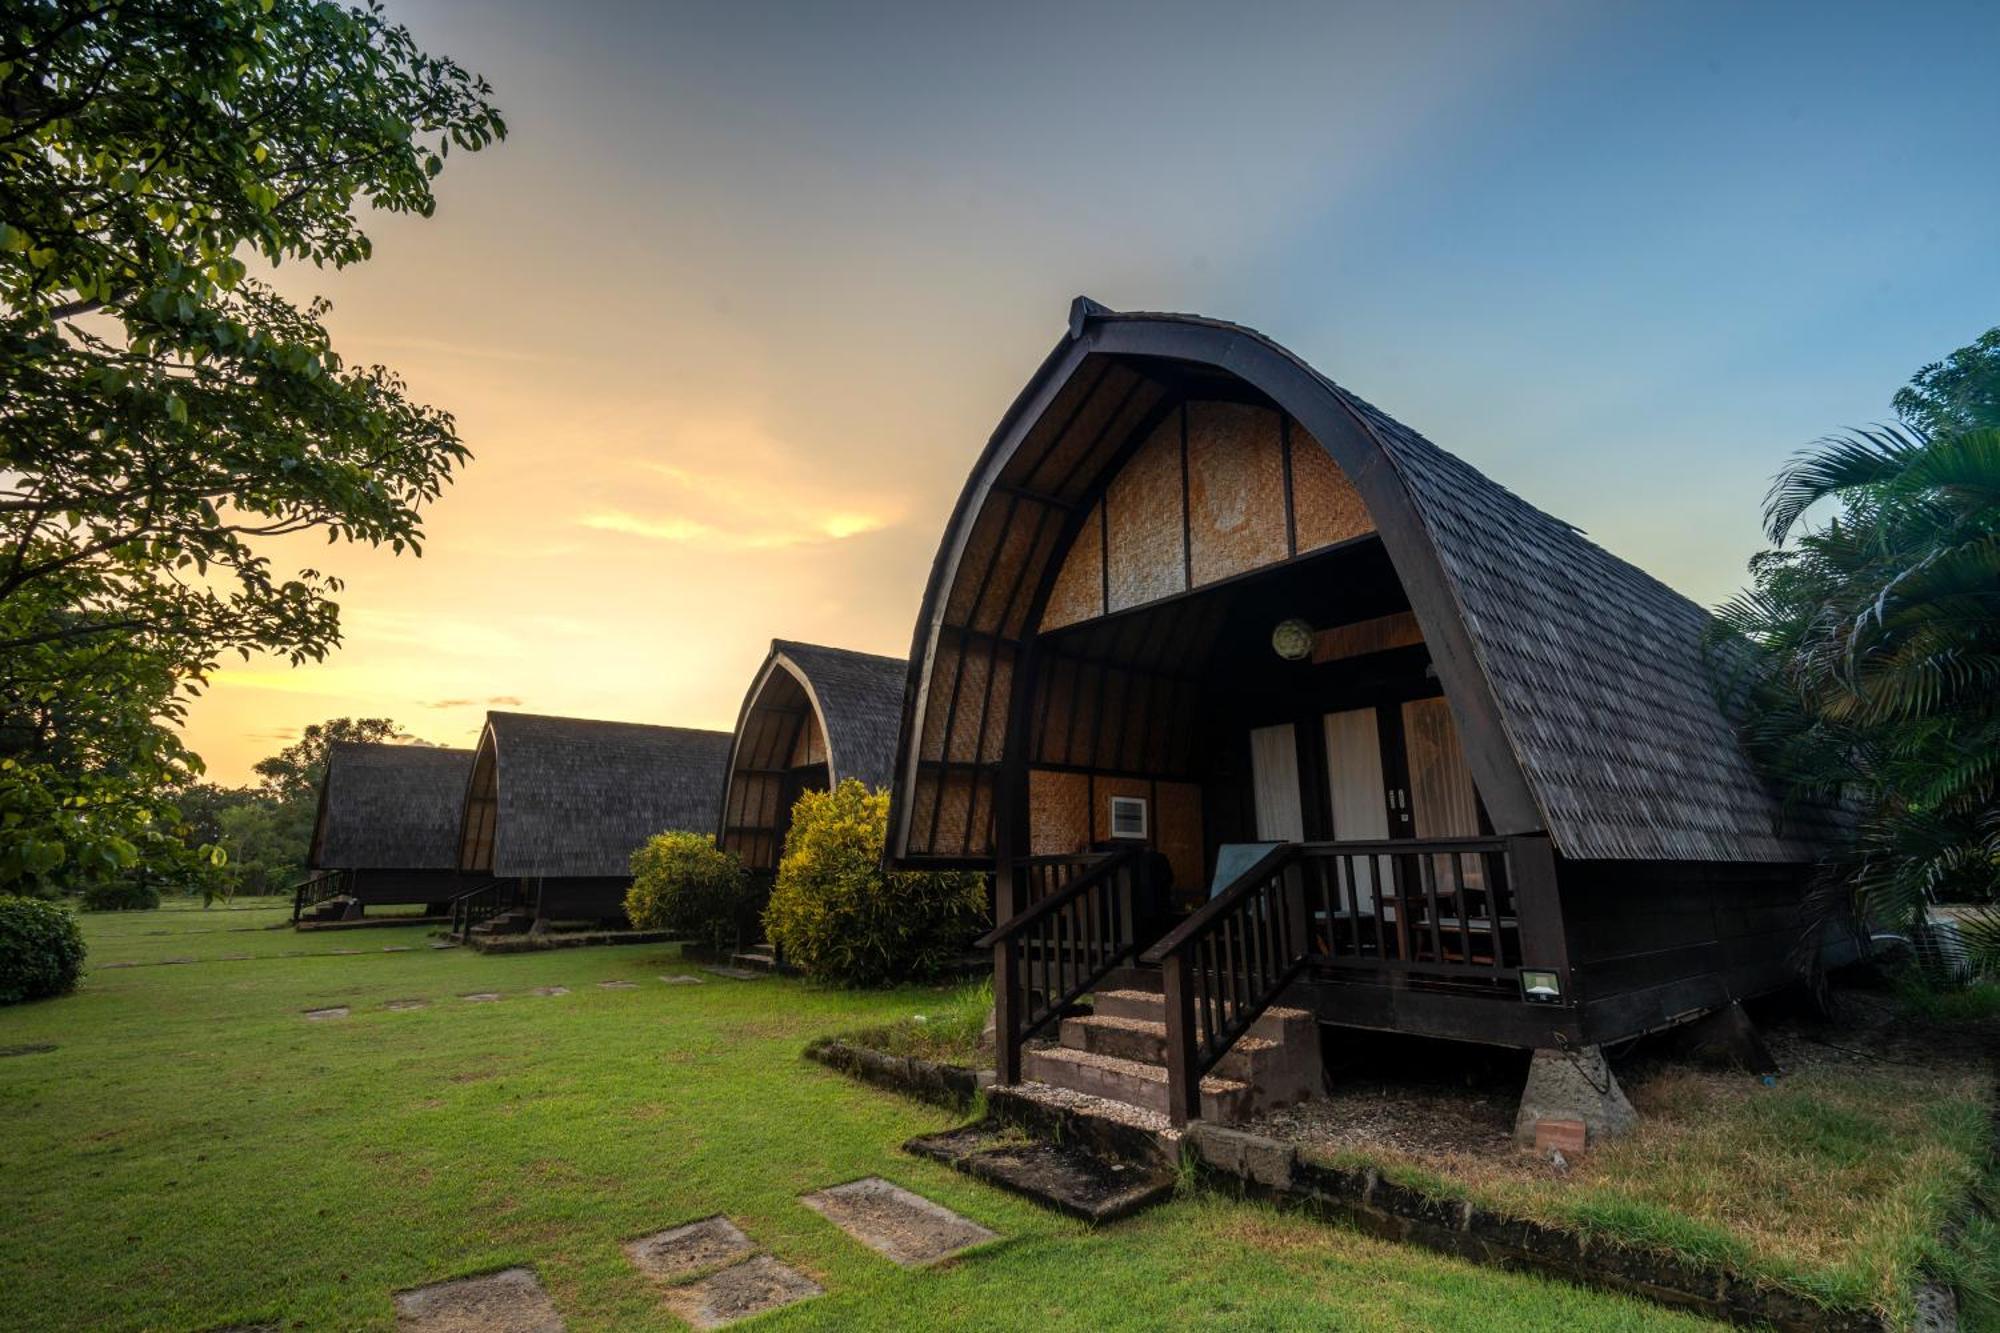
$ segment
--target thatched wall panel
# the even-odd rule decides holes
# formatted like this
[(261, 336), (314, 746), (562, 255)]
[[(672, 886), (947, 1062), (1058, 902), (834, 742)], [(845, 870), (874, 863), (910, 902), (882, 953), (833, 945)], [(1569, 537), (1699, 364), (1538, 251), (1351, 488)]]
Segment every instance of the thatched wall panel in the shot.
[(1197, 783), (1163, 782), (1156, 783), (1155, 807), (1153, 811), (1155, 845), (1166, 856), (1173, 868), (1175, 900), (1186, 904), (1205, 900), (1205, 854), (1201, 788)]
[(1090, 841), (1090, 780), (1087, 774), (1031, 768), (1028, 783), (1030, 851), (1038, 855), (1067, 854), (1087, 851)]
[(1179, 413), (1171, 415), (1128, 460), (1108, 487), (1105, 501), (1108, 527), (1106, 583), (1110, 611), (1121, 610), (1185, 591), (1185, 491), (1183, 487)]
[(1358, 492), (1324, 448), (1295, 422), (1290, 427), (1293, 499), (1297, 552), (1301, 554), (1372, 532), (1376, 526)]
[(1284, 500), (1284, 473), (1277, 412), (1268, 409), (1232, 403), (1195, 403), (1189, 409), (1190, 562), (1196, 587), (1285, 559), (1288, 553)]
[(1101, 501), (1092, 507), (1070, 547), (1053, 585), (1040, 622), (1040, 629), (1044, 632), (1104, 615), (1103, 565), (1105, 508)]

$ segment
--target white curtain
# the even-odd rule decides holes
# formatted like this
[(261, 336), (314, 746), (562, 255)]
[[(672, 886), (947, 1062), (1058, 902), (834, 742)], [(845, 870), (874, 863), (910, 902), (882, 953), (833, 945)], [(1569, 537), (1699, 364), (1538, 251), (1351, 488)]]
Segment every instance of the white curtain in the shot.
[(1258, 841), (1302, 841), (1304, 836), (1295, 733), (1291, 724), (1255, 728), (1250, 732), (1253, 788)]
[[(1441, 696), (1403, 703), (1402, 713), (1411, 779), (1410, 799), (1417, 838), (1473, 837), (1479, 835), (1476, 792), (1448, 703)], [(1477, 854), (1458, 857), (1460, 881), (1470, 890), (1483, 887), (1483, 860)], [(1438, 857), (1435, 867), (1441, 889), (1450, 887), (1449, 857)]]
[[(1390, 836), (1377, 716), (1372, 707), (1325, 714), (1323, 721), (1335, 841), (1375, 841)], [(1364, 913), (1374, 912), (1376, 867), (1371, 861), (1355, 863), (1355, 910)]]

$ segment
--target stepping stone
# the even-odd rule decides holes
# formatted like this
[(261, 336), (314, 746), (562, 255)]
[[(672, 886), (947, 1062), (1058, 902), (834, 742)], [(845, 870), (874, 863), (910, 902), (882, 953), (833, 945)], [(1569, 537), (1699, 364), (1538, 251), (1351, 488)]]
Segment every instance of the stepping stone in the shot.
[(635, 1266), (650, 1277), (667, 1282), (678, 1282), (696, 1275), (749, 1257), (756, 1251), (753, 1242), (725, 1216), (717, 1215), (625, 1243), (624, 1250)]
[(502, 995), (497, 992), (477, 992), (460, 995), (460, 998), (468, 1002), (479, 1003), (498, 1001)]
[(386, 1002), (384, 1008), (391, 1011), (409, 1011), (425, 1009), (430, 1002), (423, 999), (400, 999)]
[(632, 989), (637, 988), (638, 983), (627, 980), (607, 980), (596, 983), (600, 989), (615, 990)]
[(854, 1238), (905, 1268), (940, 1261), (972, 1246), (997, 1239), (997, 1234), (931, 1201), (880, 1178), (870, 1177), (803, 1196), (800, 1200)]
[(705, 966), (703, 970), (720, 977), (737, 980), (757, 980), (766, 977), (767, 973), (726, 965)]
[(457, 1280), (396, 1293), (394, 1299), (399, 1333), (565, 1333), (565, 1325), (533, 1271), (522, 1266), (482, 1276)]
[(565, 995), (570, 993), (568, 987), (557, 985), (534, 987), (530, 992), (531, 995), (539, 997), (548, 997)]
[(670, 1289), (662, 1300), (675, 1315), (700, 1330), (714, 1329), (824, 1293), (824, 1289), (806, 1275), (767, 1255), (759, 1255), (690, 1284)]
[(322, 1021), (348, 1018), (350, 1011), (347, 1006), (335, 1006), (304, 1011), (305, 1018), (309, 1021)]
[(661, 975), (658, 980), (669, 985), (693, 985), (704, 984), (702, 978), (686, 974)]
[(381, 952), (388, 953), (411, 951), (413, 946), (385, 946)]

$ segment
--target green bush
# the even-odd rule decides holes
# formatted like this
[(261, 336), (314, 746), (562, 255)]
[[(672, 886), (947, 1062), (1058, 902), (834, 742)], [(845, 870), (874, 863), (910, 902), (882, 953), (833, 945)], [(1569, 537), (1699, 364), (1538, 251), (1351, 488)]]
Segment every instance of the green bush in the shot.
[(846, 986), (876, 986), (933, 978), (959, 957), (984, 928), (985, 900), (982, 877), (970, 872), (884, 872), (882, 865), (889, 797), (849, 778), (831, 792), (806, 792), (795, 805), (774, 889), (764, 913), (765, 936), (781, 950), (787, 962), (820, 979)]
[(81, 895), (82, 906), (89, 911), (121, 911), (158, 909), (162, 898), (157, 888), (150, 882), (133, 878), (124, 878), (95, 883), (84, 889)]
[(755, 920), (749, 906), (750, 882), (737, 856), (718, 847), (712, 835), (670, 831), (654, 836), (631, 858), (634, 880), (626, 895), (626, 914), (635, 928), (668, 930), (719, 951), (736, 948), (741, 931)]
[(0, 1005), (65, 994), (75, 988), (85, 955), (85, 944), (75, 919), (66, 907), (51, 902), (16, 896), (0, 896)]

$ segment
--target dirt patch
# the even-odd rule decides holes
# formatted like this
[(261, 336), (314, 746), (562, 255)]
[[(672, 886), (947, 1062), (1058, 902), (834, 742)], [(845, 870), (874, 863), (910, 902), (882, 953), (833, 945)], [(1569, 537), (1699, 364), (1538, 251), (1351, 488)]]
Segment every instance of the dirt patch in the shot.
[(663, 1298), (669, 1310), (699, 1330), (713, 1329), (822, 1294), (824, 1289), (807, 1276), (769, 1256), (759, 1255), (692, 1284), (671, 1289)]
[(350, 1011), (347, 1006), (335, 1006), (323, 1008), (305, 1010), (304, 1015), (308, 1021), (324, 1021), (348, 1018)]
[(450, 1082), (457, 1084), (466, 1084), (486, 1081), (498, 1076), (498, 1071), (490, 1068), (482, 1068), (461, 1071), (448, 1076)]
[(624, 1250), (634, 1265), (647, 1276), (666, 1282), (678, 1282), (749, 1257), (755, 1250), (754, 1244), (729, 1218), (717, 1215), (625, 1243)]
[(918, 1266), (942, 1260), (972, 1246), (996, 1239), (996, 1234), (942, 1206), (880, 1178), (871, 1177), (803, 1196), (800, 1201), (825, 1217), (855, 1239), (903, 1266)]
[(1518, 1096), (1500, 1090), (1417, 1084), (1355, 1082), (1336, 1087), (1326, 1095), (1268, 1113), (1249, 1128), (1258, 1133), (1333, 1151), (1387, 1149), (1417, 1157), (1513, 1157), (1516, 1152), (1512, 1134)]
[(550, 997), (566, 995), (570, 992), (568, 987), (557, 985), (534, 987), (529, 993), (533, 996), (540, 997)]
[(514, 1268), (491, 1274), (448, 1282), (397, 1293), (394, 1298), (399, 1333), (564, 1333), (565, 1325), (532, 1269)]

